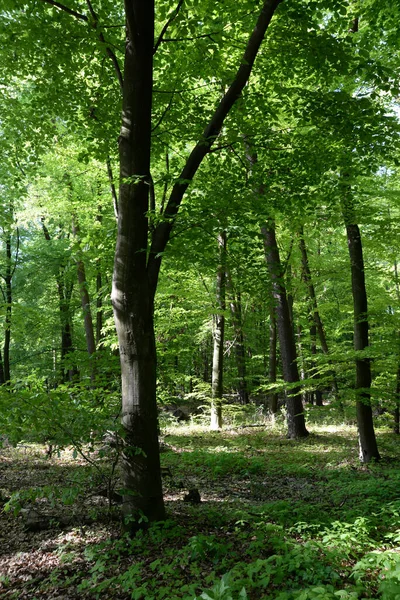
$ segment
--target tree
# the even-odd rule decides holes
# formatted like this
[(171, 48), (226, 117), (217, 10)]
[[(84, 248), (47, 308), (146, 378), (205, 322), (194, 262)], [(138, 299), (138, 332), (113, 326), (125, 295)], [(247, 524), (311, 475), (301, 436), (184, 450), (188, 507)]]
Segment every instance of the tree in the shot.
[(309, 436), (305, 424), (305, 420), (300, 388), (300, 379), (297, 364), (297, 356), (292, 323), (290, 317), (288, 300), (283, 279), (283, 272), (276, 240), (275, 225), (272, 219), (261, 229), (263, 234), (266, 259), (272, 284), (272, 288), (275, 305), (277, 328), (280, 346), (280, 350), (284, 379), (287, 384), (292, 384), (288, 391), (286, 404), (287, 416), (288, 437), (293, 439)]
[(154, 209), (148, 198), (152, 198), (153, 182), (150, 174), (151, 154), (153, 67), (153, 52), (159, 45), (166, 27), (154, 46), (154, 2), (143, 3), (132, 0), (125, 3), (127, 34), (124, 65), (122, 126), (119, 140), (120, 156), (120, 182), (117, 244), (115, 256), (112, 298), (121, 359), (122, 385), (122, 419), (126, 448), (123, 457), (124, 487), (136, 495), (128, 494), (124, 497), (124, 512), (127, 517), (142, 511), (149, 520), (158, 520), (164, 517), (157, 432), (156, 387), (156, 354), (153, 323), (154, 301), (162, 255), (169, 239), (172, 227), (184, 195), (197, 170), (217, 138), (226, 117), (247, 83), (257, 54), (267, 28), (280, 0), (266, 0), (248, 42), (240, 66), (231, 84), (221, 100), (173, 186), (160, 223), (154, 229), (148, 247), (148, 211)]
[(224, 369), (223, 365), (225, 333), (226, 286), (226, 263), (227, 241), (226, 231), (222, 231), (218, 236), (219, 260), (216, 282), (216, 311), (213, 318), (213, 351), (212, 374), (212, 394), (211, 415), (210, 428), (213, 430), (218, 430), (222, 428), (222, 407), (223, 385), (223, 373)]

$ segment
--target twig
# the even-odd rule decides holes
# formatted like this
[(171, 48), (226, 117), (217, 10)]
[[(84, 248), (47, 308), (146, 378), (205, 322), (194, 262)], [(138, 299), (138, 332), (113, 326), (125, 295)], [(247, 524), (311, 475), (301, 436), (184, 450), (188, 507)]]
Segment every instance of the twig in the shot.
[(174, 21), (178, 14), (183, 4), (184, 0), (179, 0), (177, 6), (165, 24), (155, 45), (153, 51), (153, 55), (157, 52), (158, 48), (163, 40), (164, 37), (167, 30), (173, 21)]
[(73, 16), (78, 19), (88, 22), (89, 18), (85, 15), (77, 12), (58, 2), (54, 0), (42, 0), (42, 1), (51, 5)]

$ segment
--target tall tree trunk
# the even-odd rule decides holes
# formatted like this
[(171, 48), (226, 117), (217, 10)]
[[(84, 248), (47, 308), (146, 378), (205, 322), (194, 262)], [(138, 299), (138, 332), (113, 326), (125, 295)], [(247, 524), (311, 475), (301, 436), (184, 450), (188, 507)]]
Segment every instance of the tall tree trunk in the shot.
[(393, 412), (393, 432), (396, 434), (400, 434), (400, 360), (398, 363), (396, 379), (395, 403), (395, 408)]
[[(311, 311), (322, 350), (325, 355), (329, 356), (329, 351), (325, 333), (321, 318), (319, 313), (317, 299), (310, 269), (307, 249), (304, 236), (304, 229), (302, 225), (299, 230), (299, 246), (301, 254), (303, 280), (307, 286)], [(332, 390), (335, 397), (338, 398), (338, 387), (335, 373), (332, 366)], [(328, 362), (331, 366), (331, 361)]]
[[(393, 432), (400, 435), (400, 331), (397, 332), (398, 348), (398, 359), (396, 379), (395, 404), (395, 408), (393, 412)], [(395, 258), (394, 263), (395, 284), (397, 300), (400, 304), (400, 289), (397, 260)]]
[(304, 411), (301, 396), (297, 363), (296, 349), (292, 325), (290, 319), (289, 307), (284, 283), (282, 267), (276, 240), (274, 222), (270, 219), (267, 224), (260, 229), (263, 236), (266, 260), (271, 281), (277, 316), (277, 326), (284, 380), (290, 384), (299, 384), (289, 390), (287, 397), (287, 415), (288, 437), (293, 438), (307, 437), (308, 433), (305, 424)]
[[(61, 330), (61, 367), (62, 371), (61, 376), (62, 382), (72, 381), (77, 373), (77, 368), (69, 366), (67, 370), (65, 367), (65, 361), (74, 351), (72, 337), (72, 320), (70, 306), (73, 288), (73, 283), (64, 282), (66, 269), (64, 265), (60, 265), (56, 279), (57, 288), (59, 300), (59, 310)], [(42, 218), (42, 228), (45, 239), (49, 242), (51, 241), (51, 236), (44, 222), (44, 218)]]
[(12, 259), (11, 234), (8, 232), (6, 239), (6, 270), (4, 278), (5, 286), (5, 299), (6, 303), (5, 320), (4, 342), (3, 351), (3, 356), (4, 378), (5, 382), (9, 382), (11, 377), (10, 370), (10, 355), (11, 333), (12, 307), (12, 280), (13, 274)]
[[(102, 338), (103, 318), (103, 309), (102, 286), (101, 257), (96, 258), (96, 329), (95, 344), (97, 349), (98, 348)], [(99, 203), (96, 219), (97, 223), (101, 226), (103, 220), (102, 211), (102, 207)], [(111, 185), (113, 192), (113, 199), (116, 195), (115, 187), (112, 182), (112, 177), (111, 166), (108, 158), (107, 163), (108, 168), (109, 166), (111, 181)], [(99, 198), (101, 193), (100, 184), (98, 184), (98, 192)]]
[(142, 513), (150, 520), (161, 520), (164, 516), (157, 430), (156, 381), (156, 356), (153, 319), (154, 311), (154, 300), (162, 258), (184, 195), (203, 160), (220, 134), (225, 118), (239, 97), (250, 76), (254, 62), (268, 26), (280, 0), (266, 0), (247, 45), (241, 63), (229, 88), (219, 103), (174, 184), (168, 200), (162, 207), (162, 220), (152, 229), (151, 244), (148, 248), (148, 234), (149, 192), (153, 190), (150, 166), (153, 54), (162, 41), (163, 31), (154, 48), (154, 0), (125, 0), (126, 34), (124, 78), (119, 77), (123, 93), (121, 130), (119, 139), (120, 181), (117, 240), (114, 263), (112, 301), (120, 351), (122, 386), (122, 426), (124, 430), (125, 449), (123, 453), (122, 470), (123, 484), (127, 491), (124, 496), (123, 513), (131, 519)]
[[(355, 218), (351, 187), (343, 181), (343, 198), (342, 207), (347, 236), (350, 261), (354, 315), (354, 348), (356, 352), (363, 352), (369, 345), (369, 335), (368, 312), (362, 244), (360, 231)], [(379, 460), (380, 456), (378, 451), (373, 422), (372, 410), (370, 402), (371, 372), (370, 358), (366, 357), (356, 359), (356, 404), (359, 444), (359, 458), (364, 463), (369, 463), (372, 459)], [(343, 180), (348, 176), (342, 175)]]
[[(269, 384), (275, 384), (277, 376), (277, 337), (276, 314), (276, 309), (273, 303), (271, 303), (270, 308), (269, 337), (269, 354), (268, 377)], [(275, 392), (271, 392), (269, 396), (269, 408), (274, 416), (278, 410), (278, 394)]]
[[(317, 368), (315, 359), (317, 354), (317, 350), (316, 339), (317, 329), (314, 321), (310, 315), (310, 331), (311, 353), (311, 365), (310, 372), (312, 377), (318, 382), (319, 378), (319, 376), (316, 370)], [(316, 406), (323, 406), (322, 393), (317, 384), (316, 388), (312, 394), (311, 402), (315, 397), (315, 402)]]
[(103, 318), (103, 313), (102, 290), (102, 276), (98, 262), (98, 269), (96, 277), (96, 341), (95, 343), (97, 348), (100, 343), (102, 338)]
[(4, 372), (4, 367), (2, 354), (0, 349), (0, 385), (2, 385), (6, 382)]
[(84, 320), (84, 326), (87, 350), (90, 357), (96, 352), (96, 347), (93, 323), (92, 315), (90, 305), (90, 299), (85, 267), (82, 257), (82, 252), (80, 246), (79, 234), (80, 232), (79, 225), (77, 221), (77, 217), (74, 214), (72, 221), (72, 227), (73, 233), (78, 245), (78, 256), (76, 260), (77, 272), (81, 302)]
[(226, 246), (227, 242), (226, 233), (222, 232), (218, 237), (219, 257), (219, 263), (217, 271), (216, 290), (216, 297), (217, 311), (214, 316), (213, 339), (212, 389), (211, 417), (210, 426), (210, 430), (219, 430), (222, 426), (222, 406), (223, 384), (223, 367), (224, 345), (225, 317), (226, 302), (225, 298), (226, 294)]
[(141, 516), (151, 521), (164, 519), (165, 513), (163, 498), (159, 452), (156, 395), (156, 352), (153, 317), (154, 313), (154, 290), (149, 284), (146, 260), (149, 200), (152, 92), (154, 29), (154, 1), (125, 0), (126, 22), (126, 37), (123, 94), (122, 123), (119, 141), (120, 171), (120, 188), (118, 212), (118, 231), (114, 265), (112, 301), (120, 352), (122, 387), (122, 422), (124, 445), (122, 456), (123, 500), (123, 511), (127, 528), (135, 528), (135, 523), (126, 523), (134, 519), (137, 523)]
[(235, 340), (234, 344), (236, 361), (238, 376), (237, 391), (240, 403), (245, 404), (249, 404), (249, 398), (246, 375), (246, 363), (243, 328), (242, 315), (241, 295), (239, 290), (236, 296), (230, 272), (226, 271), (226, 285), (229, 292), (230, 298), (229, 304), (235, 336)]

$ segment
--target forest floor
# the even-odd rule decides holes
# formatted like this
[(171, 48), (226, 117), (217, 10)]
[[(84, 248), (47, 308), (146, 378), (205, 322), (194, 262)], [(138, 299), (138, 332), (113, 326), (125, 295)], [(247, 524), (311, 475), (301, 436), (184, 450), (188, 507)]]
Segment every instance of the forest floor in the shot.
[[(90, 454), (90, 464), (69, 448), (50, 458), (45, 456), (43, 447), (28, 445), (0, 449), (0, 499), (3, 509), (0, 514), (0, 599), (5, 600), (70, 600), (79, 599), (189, 600), (200, 597), (205, 600), (316, 599), (326, 600), (339, 598), (396, 600), (400, 598), (400, 439), (385, 428), (378, 429), (378, 443), (383, 459), (378, 463), (364, 466), (359, 463), (356, 430), (350, 426), (309, 423), (310, 437), (298, 442), (285, 439), (284, 430), (276, 426), (225, 429), (217, 434), (200, 427), (176, 426), (164, 431), (166, 449), (161, 456), (165, 473), (164, 484), (168, 520), (131, 539), (122, 534), (118, 518), (118, 503), (111, 503), (103, 496), (107, 481), (112, 482), (112, 466), (98, 451)], [(184, 502), (184, 496), (195, 487), (201, 494), (201, 503)]]

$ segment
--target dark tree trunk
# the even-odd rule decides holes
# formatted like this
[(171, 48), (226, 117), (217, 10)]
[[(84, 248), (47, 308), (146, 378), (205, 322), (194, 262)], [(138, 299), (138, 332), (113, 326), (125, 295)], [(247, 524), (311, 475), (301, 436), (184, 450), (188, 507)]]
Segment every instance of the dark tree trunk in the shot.
[[(352, 289), (354, 313), (354, 348), (356, 352), (363, 352), (369, 345), (369, 335), (368, 312), (362, 244), (359, 228), (355, 222), (355, 218), (350, 186), (344, 184), (343, 213), (346, 228), (351, 270)], [(369, 463), (372, 459), (379, 460), (380, 456), (378, 451), (373, 422), (372, 410), (370, 402), (371, 372), (370, 358), (366, 357), (356, 359), (356, 404), (359, 444), (359, 458), (364, 463)]]
[(223, 384), (223, 368), (224, 346), (225, 316), (224, 312), (226, 308), (226, 248), (227, 240), (226, 233), (222, 232), (218, 237), (219, 257), (219, 263), (217, 272), (216, 289), (216, 299), (217, 311), (214, 316), (213, 341), (212, 387), (212, 396), (211, 411), (210, 430), (219, 430), (222, 426), (222, 406)]
[[(122, 123), (119, 141), (120, 169), (120, 187), (118, 209), (118, 231), (114, 264), (112, 302), (120, 351), (122, 379), (122, 422), (126, 447), (123, 456), (123, 482), (127, 492), (124, 496), (124, 514), (131, 519), (143, 512), (149, 520), (161, 520), (164, 516), (157, 432), (156, 380), (156, 358), (153, 319), (154, 300), (162, 258), (184, 195), (199, 166), (219, 135), (225, 119), (249, 79), (254, 62), (267, 28), (280, 0), (266, 0), (247, 45), (240, 66), (232, 83), (218, 105), (198, 142), (193, 149), (173, 187), (166, 206), (162, 205), (162, 218), (152, 231), (151, 244), (148, 249), (148, 228), (149, 193), (152, 188), (150, 161), (154, 25), (154, 0), (125, 0), (126, 32), (124, 75), (121, 85), (123, 92)], [(159, 48), (160, 38), (155, 47)]]
[(295, 341), (290, 316), (281, 263), (275, 233), (274, 222), (270, 219), (266, 226), (261, 227), (261, 232), (263, 236), (266, 260), (271, 281), (277, 317), (277, 326), (284, 380), (290, 384), (298, 384), (289, 390), (287, 397), (287, 421), (289, 438), (297, 438), (306, 437), (308, 433), (305, 424), (304, 412), (301, 398)]
[(159, 455), (156, 392), (156, 352), (153, 320), (155, 287), (150, 287), (146, 265), (146, 253), (148, 229), (147, 215), (149, 207), (151, 123), (154, 31), (154, 1), (125, 0), (126, 36), (121, 133), (119, 139), (120, 171), (120, 190), (118, 210), (118, 231), (114, 265), (112, 301), (120, 352), (122, 387), (122, 421), (124, 448), (122, 457), (123, 499), (123, 512), (128, 529), (134, 529), (142, 516), (151, 521), (164, 519), (165, 514), (163, 498)]
[[(62, 371), (61, 376), (62, 382), (72, 381), (78, 372), (76, 368), (69, 366), (67, 370), (64, 364), (67, 358), (71, 358), (72, 353), (74, 352), (72, 336), (72, 319), (70, 306), (73, 288), (73, 283), (64, 282), (66, 270), (64, 265), (60, 265), (57, 276), (56, 281), (59, 300), (59, 310), (61, 329), (61, 367)], [(51, 237), (42, 217), (42, 226), (44, 237), (50, 243)]]
[(249, 404), (249, 398), (246, 375), (246, 363), (243, 328), (242, 315), (241, 295), (239, 290), (236, 295), (230, 273), (231, 272), (226, 272), (226, 280), (227, 288), (231, 297), (229, 302), (235, 336), (235, 342), (234, 342), (236, 362), (238, 375), (237, 384), (237, 391), (240, 403), (245, 404)]

